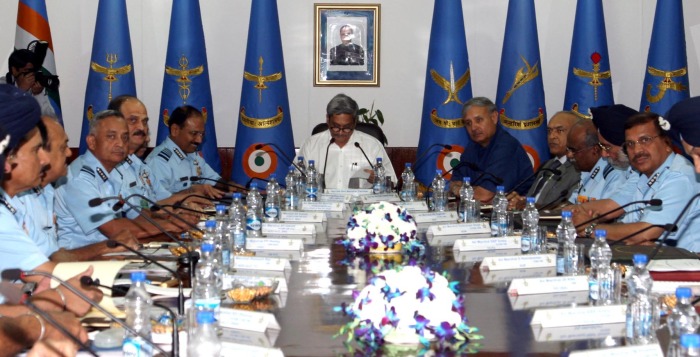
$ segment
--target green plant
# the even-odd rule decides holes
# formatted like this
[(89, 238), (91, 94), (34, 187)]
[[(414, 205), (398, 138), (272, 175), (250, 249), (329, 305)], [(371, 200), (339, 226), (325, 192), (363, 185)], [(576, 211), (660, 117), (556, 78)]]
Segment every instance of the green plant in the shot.
[(384, 118), (382, 112), (378, 109), (374, 111), (374, 101), (370, 109), (364, 108), (360, 108), (358, 111), (359, 121), (362, 122), (376, 125), (380, 126), (384, 124)]

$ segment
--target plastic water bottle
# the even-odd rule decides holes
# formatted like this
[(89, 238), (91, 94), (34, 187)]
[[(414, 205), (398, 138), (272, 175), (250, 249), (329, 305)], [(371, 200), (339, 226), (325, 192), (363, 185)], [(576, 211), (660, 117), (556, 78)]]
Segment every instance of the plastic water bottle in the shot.
[(250, 187), (247, 197), (246, 231), (247, 237), (258, 237), (262, 236), (261, 230), (262, 232), (263, 203), (262, 198), (257, 188), (257, 183), (253, 182)]
[(221, 301), (221, 295), (222, 281), (221, 276), (217, 275), (218, 269), (217, 264), (213, 258), (214, 246), (208, 243), (203, 243), (201, 247), (201, 256), (195, 269), (195, 281), (192, 293), (192, 297), (195, 308), (202, 310), (207, 310), (212, 311), (217, 315), (219, 310)]
[(231, 241), (230, 218), (226, 211), (227, 209), (226, 205), (220, 204), (215, 205), (216, 213), (215, 217), (216, 223), (216, 230), (217, 240), (215, 243), (215, 251), (217, 252), (216, 256), (221, 259), (220, 262), (223, 269), (227, 271), (231, 264)]
[(306, 188), (306, 183), (307, 177), (305, 161), (303, 156), (298, 156), (297, 167), (300, 169), (295, 172), (297, 192), (301, 200), (305, 196)]
[(538, 235), (539, 213), (535, 205), (535, 197), (526, 197), (526, 206), (522, 213), (523, 228), (521, 240), (521, 251), (525, 254), (531, 252), (539, 252), (538, 246)]
[(609, 265), (612, 259), (612, 252), (610, 247), (607, 242), (607, 230), (596, 230), (595, 233), (596, 238), (591, 246), (589, 253), (590, 261), (592, 267), (600, 264), (604, 264)]
[(306, 178), (305, 197), (305, 201), (313, 202), (318, 200), (318, 193), (319, 187), (318, 183), (319, 179), (318, 173), (315, 166), (315, 160), (309, 160), (309, 165), (306, 171), (307, 176)]
[(699, 318), (691, 302), (692, 294), (692, 290), (688, 287), (678, 287), (676, 290), (677, 303), (667, 318), (667, 323), (670, 339), (666, 357), (676, 357), (681, 355), (680, 339), (682, 335), (693, 334), (700, 324)]
[(626, 280), (629, 297), (633, 297), (639, 292), (646, 293), (650, 292), (653, 284), (653, 281), (649, 272), (646, 267), (648, 260), (647, 256), (643, 254), (635, 254), (633, 257), (633, 266)]
[(438, 169), (434, 178), (431, 185), (432, 192), (433, 198), (434, 211), (443, 212), (447, 209), (447, 195), (446, 191), (447, 187), (446, 183), (442, 175), (442, 170)]
[(492, 201), (491, 228), (491, 236), (506, 236), (508, 233), (507, 210), (507, 200), (505, 194), (505, 190), (504, 186), (497, 186), (497, 192)]
[(412, 170), (411, 163), (406, 163), (405, 168), (401, 176), (403, 184), (402, 183), (401, 198), (405, 201), (415, 201), (416, 196), (415, 181), (415, 175)]
[(297, 189), (297, 181), (296, 170), (293, 165), (290, 165), (288, 173), (285, 179), (286, 188), (285, 191), (285, 200), (284, 209), (289, 211), (298, 210), (298, 205), (299, 197)]
[(626, 341), (633, 345), (640, 345), (654, 343), (657, 341), (655, 329), (658, 321), (658, 307), (655, 299), (651, 298), (651, 290), (653, 282), (646, 268), (647, 260), (646, 255), (636, 253), (633, 257), (634, 268), (632, 274), (627, 281), (629, 290), (631, 282), (634, 287), (634, 292), (630, 291), (630, 302), (628, 303), (626, 315)]
[(695, 357), (700, 356), (700, 335), (696, 334), (686, 334), (682, 335), (680, 339), (681, 351), (680, 355), (684, 357)]
[(374, 169), (374, 173), (373, 194), (381, 194), (386, 192), (386, 180), (385, 182), (386, 171), (383, 166), (381, 157), (377, 157)]
[(279, 185), (276, 180), (276, 175), (274, 173), (270, 175), (267, 187), (267, 195), (265, 200), (264, 217), (266, 222), (279, 222), (279, 215), (281, 210), (281, 206), (279, 193), (280, 189)]
[(603, 230), (596, 230), (595, 233), (596, 238), (589, 251), (589, 255), (591, 263), (591, 267), (588, 278), (589, 290), (589, 301), (594, 305), (606, 305), (613, 304), (616, 300), (615, 280), (614, 271), (610, 266), (612, 255), (611, 250), (606, 240), (607, 236), (607, 231)]
[(576, 238), (576, 231), (572, 221), (572, 216), (571, 211), (561, 211), (562, 219), (556, 229), (557, 241), (557, 258), (556, 265), (558, 274), (571, 274), (575, 265), (568, 253)]
[[(232, 240), (233, 250), (234, 253), (240, 253), (245, 251), (246, 243), (246, 221), (247, 217), (246, 210), (241, 201), (241, 193), (234, 193), (232, 203), (229, 210), (231, 226), (230, 227)], [(233, 268), (233, 262), (231, 262), (230, 268)]]
[(216, 322), (214, 314), (210, 311), (198, 311), (196, 316), (197, 326), (193, 334), (188, 342), (188, 357), (203, 357), (220, 356), (222, 346), (217, 333), (215, 323)]
[(458, 216), (460, 222), (474, 222), (473, 211), (473, 205), (474, 201), (473, 196), (473, 189), (470, 184), (470, 177), (464, 177), (462, 185), (459, 192), (460, 200), (458, 208)]
[[(145, 287), (145, 272), (138, 271), (131, 274), (131, 286), (125, 297), (126, 319), (126, 324), (143, 336), (151, 339), (151, 332), (150, 311), (152, 302), (150, 296)], [(123, 356), (137, 357), (152, 356), (152, 346), (146, 342), (143, 338), (134, 335), (126, 331), (122, 346)]]

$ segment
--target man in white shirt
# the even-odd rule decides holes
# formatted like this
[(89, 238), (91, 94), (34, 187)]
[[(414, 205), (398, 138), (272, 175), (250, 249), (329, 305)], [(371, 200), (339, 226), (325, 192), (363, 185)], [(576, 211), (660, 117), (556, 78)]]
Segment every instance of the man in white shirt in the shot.
[[(369, 135), (356, 130), (358, 105), (353, 99), (344, 94), (338, 94), (328, 103), (327, 108), (326, 122), (329, 129), (308, 138), (301, 147), (299, 151), (299, 156), (303, 156), (306, 160), (314, 160), (318, 171), (325, 180), (325, 188), (348, 188), (351, 177), (359, 179), (359, 188), (370, 188), (375, 178), (369, 159), (374, 166), (377, 158), (381, 158), (387, 175), (396, 183), (397, 178), (389, 158), (381, 142)], [(367, 156), (363, 154), (362, 149)]]

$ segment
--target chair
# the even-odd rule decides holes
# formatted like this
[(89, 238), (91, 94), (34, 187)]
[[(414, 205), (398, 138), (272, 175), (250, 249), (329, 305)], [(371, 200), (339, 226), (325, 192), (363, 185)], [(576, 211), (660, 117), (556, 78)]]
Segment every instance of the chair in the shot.
[[(357, 122), (356, 129), (371, 136), (375, 138), (379, 141), (385, 146), (389, 143), (382, 129), (377, 125), (361, 122)], [(312, 135), (322, 132), (328, 129), (327, 123), (320, 123), (314, 127), (312, 131)]]

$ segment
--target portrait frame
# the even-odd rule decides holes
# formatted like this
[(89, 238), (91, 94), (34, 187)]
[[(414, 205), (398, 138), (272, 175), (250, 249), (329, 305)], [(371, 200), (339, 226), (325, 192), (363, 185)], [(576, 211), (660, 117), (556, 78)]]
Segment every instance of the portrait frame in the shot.
[(315, 11), (314, 30), (314, 86), (370, 86), (379, 87), (380, 61), (380, 4), (330, 4), (318, 3), (313, 5)]

